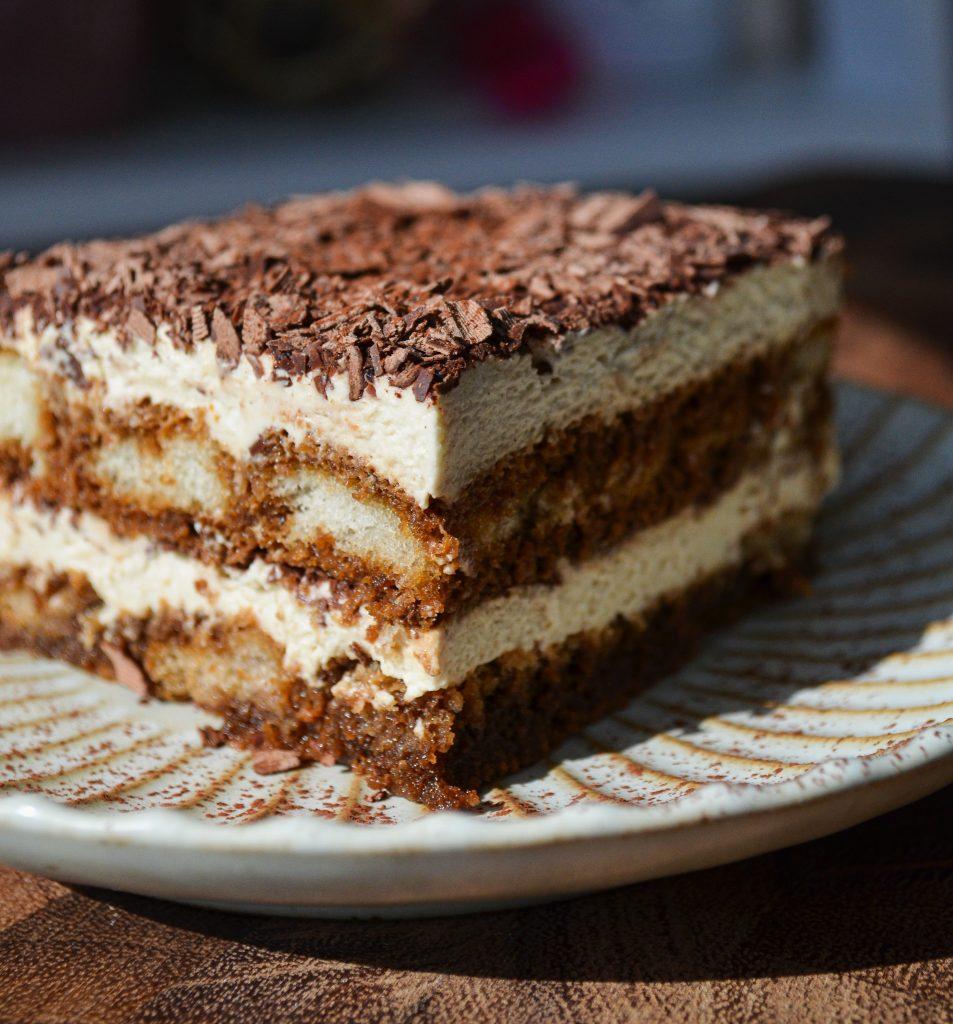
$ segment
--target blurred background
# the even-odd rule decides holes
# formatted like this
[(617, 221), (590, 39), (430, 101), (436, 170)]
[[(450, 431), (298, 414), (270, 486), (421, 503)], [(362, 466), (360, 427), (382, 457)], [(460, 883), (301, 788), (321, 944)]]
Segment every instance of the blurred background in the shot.
[(179, 218), (217, 214), (250, 200), (271, 201), (291, 193), (350, 186), (372, 178), (428, 177), (461, 187), (526, 180), (575, 180), (585, 187), (654, 187), (669, 196), (779, 206), (810, 214), (829, 212), (850, 239), (852, 315), (842, 349), (847, 360), (858, 329), (868, 339), (855, 369), (898, 355), (896, 347), (880, 351), (870, 339), (887, 324), (905, 340), (894, 375), (903, 376), (904, 352), (916, 350), (941, 370), (949, 354), (953, 308), (953, 4), (946, 0), (0, 0), (0, 248), (37, 248), (60, 238), (138, 232)]

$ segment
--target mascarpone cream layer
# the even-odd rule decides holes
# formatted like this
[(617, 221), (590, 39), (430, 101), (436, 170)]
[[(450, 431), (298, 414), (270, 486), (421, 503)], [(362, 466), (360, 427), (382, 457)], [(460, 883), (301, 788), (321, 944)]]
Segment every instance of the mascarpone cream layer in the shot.
[(40, 432), (40, 400), (35, 376), (22, 360), (15, 356), (0, 352), (0, 443), (12, 441), (28, 446), (35, 444)]
[(243, 570), (219, 569), (170, 551), (158, 549), (143, 538), (119, 538), (95, 515), (40, 509), (13, 496), (0, 497), (0, 563), (31, 566), (52, 572), (78, 572), (86, 576), (104, 603), (97, 616), (106, 627), (124, 616), (144, 618), (162, 611), (219, 619), (248, 614), (282, 647), (288, 669), (312, 680), (331, 659), (351, 657), (357, 647), (379, 663), (384, 673), (405, 683), (407, 700), (459, 682), (477, 667), (511, 651), (551, 646), (580, 631), (604, 628), (618, 615), (635, 617), (665, 595), (674, 593), (713, 573), (743, 561), (745, 537), (760, 525), (790, 511), (812, 512), (836, 474), (834, 456), (820, 468), (803, 457), (779, 456), (768, 466), (748, 475), (707, 509), (686, 511), (653, 528), (643, 530), (610, 552), (576, 565), (564, 565), (560, 585), (519, 587), (429, 631), (413, 632), (399, 625), (377, 626), (365, 612), (353, 623), (317, 609), (305, 599), (330, 597), (323, 584), (300, 596), (276, 579), (273, 567), (258, 562)]
[(215, 440), (237, 457), (244, 459), (255, 440), (268, 430), (285, 430), (294, 442), (310, 439), (356, 457), (423, 507), (436, 498), (455, 500), (475, 478), (506, 456), (539, 442), (548, 430), (564, 429), (590, 414), (610, 419), (742, 357), (748, 357), (785, 342), (816, 321), (835, 315), (839, 300), (840, 272), (838, 263), (793, 261), (778, 266), (754, 268), (709, 295), (674, 299), (633, 330), (604, 329), (565, 338), (557, 351), (488, 361), (466, 371), (455, 389), (422, 402), (381, 380), (356, 403), (349, 400), (346, 376), (335, 376), (323, 398), (310, 378), (272, 381), (273, 361), (263, 356), (264, 377), (258, 378), (246, 359), (233, 370), (221, 368), (210, 340), (186, 350), (175, 345), (168, 325), (159, 325), (155, 346), (136, 339), (123, 347), (114, 332), (101, 332), (89, 320), (36, 332), (29, 309), (20, 312), (10, 344), (32, 363), (57, 373), (63, 355), (54, 342), (64, 334), (88, 381), (100, 383), (105, 407), (118, 410), (146, 400), (203, 416)]

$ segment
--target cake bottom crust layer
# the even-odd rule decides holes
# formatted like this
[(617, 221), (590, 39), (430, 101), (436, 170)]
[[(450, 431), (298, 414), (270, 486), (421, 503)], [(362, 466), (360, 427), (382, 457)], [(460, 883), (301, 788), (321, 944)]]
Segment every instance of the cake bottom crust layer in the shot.
[[(361, 772), (372, 786), (439, 808), (474, 806), (481, 788), (534, 763), (587, 724), (625, 705), (632, 697), (688, 659), (708, 630), (737, 618), (756, 597), (799, 590), (804, 580), (799, 571), (810, 527), (810, 515), (797, 512), (762, 527), (746, 538), (744, 562), (664, 597), (635, 619), (619, 618), (603, 629), (577, 634), (545, 650), (512, 652), (474, 671), (461, 684), (405, 702), (398, 697), (383, 704), (373, 698), (389, 686), (374, 665), (343, 665), (329, 668), (325, 687), (319, 689), (278, 673), (281, 651), (252, 624), (191, 628), (180, 621), (156, 619), (127, 630), (129, 664), (142, 667), (143, 677), (158, 697), (192, 697), (201, 706), (224, 715), (222, 728), (206, 732), (208, 742), (294, 750), (303, 761), (342, 762)], [(21, 649), (71, 662), (109, 678), (118, 672), (107, 651), (83, 635), (83, 614), (97, 599), (81, 576), (35, 577), (26, 569), (9, 570), (0, 586), (0, 648)], [(196, 677), (206, 680), (201, 696), (189, 692)], [(254, 683), (270, 673), (272, 682), (267, 694)]]

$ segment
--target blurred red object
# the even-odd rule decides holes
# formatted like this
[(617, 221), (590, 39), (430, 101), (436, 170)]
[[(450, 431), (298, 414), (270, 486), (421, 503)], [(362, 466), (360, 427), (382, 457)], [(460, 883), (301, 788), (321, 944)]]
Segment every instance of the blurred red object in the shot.
[(0, 5), (0, 130), (5, 140), (45, 137), (103, 127), (130, 114), (141, 98), (146, 69), (149, 12), (146, 0), (4, 0)]
[(464, 70), (494, 107), (510, 116), (525, 117), (548, 113), (563, 105), (571, 98), (581, 78), (581, 60), (568, 35), (546, 12), (544, 7), (526, 0), (491, 0), (477, 5), (465, 5), (456, 19), (456, 35)]

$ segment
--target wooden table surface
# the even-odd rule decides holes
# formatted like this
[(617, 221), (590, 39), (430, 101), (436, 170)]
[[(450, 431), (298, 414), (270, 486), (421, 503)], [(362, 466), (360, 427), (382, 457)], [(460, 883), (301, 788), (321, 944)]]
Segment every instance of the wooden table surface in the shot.
[[(406, 922), (319, 922), (247, 917), (195, 910), (144, 898), (69, 887), (0, 867), (0, 1024), (167, 1022), (430, 1021), (793, 1021), (949, 1022), (953, 1013), (953, 797), (952, 787), (928, 799), (835, 836), (725, 867), (531, 909), (444, 919)], [(953, 405), (953, 364), (944, 354), (857, 309), (848, 318), (836, 366), (840, 374)]]

